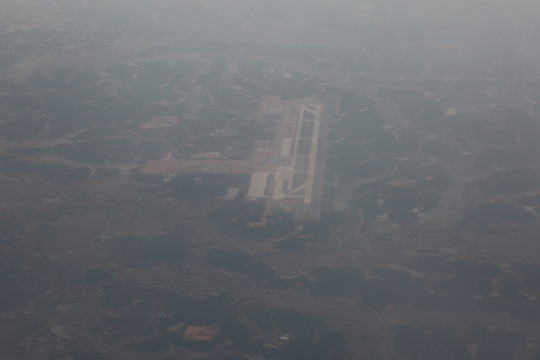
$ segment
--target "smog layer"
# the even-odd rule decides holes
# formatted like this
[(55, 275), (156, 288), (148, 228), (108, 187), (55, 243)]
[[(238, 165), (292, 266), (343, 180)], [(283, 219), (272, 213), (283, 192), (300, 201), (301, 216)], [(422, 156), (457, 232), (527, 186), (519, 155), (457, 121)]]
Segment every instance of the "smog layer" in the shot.
[(540, 43), (539, 6), (534, 1), (328, 0), (83, 1), (0, 0), (0, 284), (0, 359), (228, 359), (384, 359), (538, 359), (540, 355), (540, 218)]

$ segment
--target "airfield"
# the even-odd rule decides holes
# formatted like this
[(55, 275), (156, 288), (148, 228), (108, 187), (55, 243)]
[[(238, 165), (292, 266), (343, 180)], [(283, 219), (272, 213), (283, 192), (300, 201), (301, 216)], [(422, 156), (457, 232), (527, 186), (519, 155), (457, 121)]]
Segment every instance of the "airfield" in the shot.
[(196, 158), (180, 160), (150, 160), (145, 163), (141, 173), (174, 175), (185, 174), (251, 174), (251, 179), (244, 198), (249, 201), (266, 201), (266, 210), (261, 219), (261, 225), (264, 225), (266, 215), (277, 209), (295, 210), (295, 221), (318, 221), (320, 216), (320, 205), (325, 155), (325, 137), (328, 120), (337, 110), (337, 97), (331, 97), (330, 101), (310, 98), (304, 98), (285, 100), (275, 96), (263, 96), (259, 101), (258, 119), (270, 119), (276, 121), (275, 137), (270, 140), (256, 140), (254, 149), (249, 159), (238, 160), (207, 158), (200, 155)]

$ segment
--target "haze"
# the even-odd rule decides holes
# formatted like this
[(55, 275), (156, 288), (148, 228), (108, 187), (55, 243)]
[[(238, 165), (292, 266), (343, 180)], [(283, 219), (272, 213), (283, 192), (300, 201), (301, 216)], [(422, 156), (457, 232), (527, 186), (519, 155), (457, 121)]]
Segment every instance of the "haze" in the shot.
[(431, 0), (309, 1), (190, 0), (0, 1), (0, 313), (0, 357), (4, 359), (228, 359), (383, 359), (462, 359), (479, 360), (540, 358), (540, 270), (538, 234), (540, 230), (540, 118), (540, 6), (537, 1), (435, 1)]

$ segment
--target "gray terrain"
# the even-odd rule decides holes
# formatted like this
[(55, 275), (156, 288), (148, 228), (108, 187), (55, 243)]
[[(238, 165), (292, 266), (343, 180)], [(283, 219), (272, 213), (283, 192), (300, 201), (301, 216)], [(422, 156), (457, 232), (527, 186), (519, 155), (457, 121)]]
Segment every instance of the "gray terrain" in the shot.
[(163, 360), (437, 359), (458, 360), (540, 359), (540, 44), (539, 4), (525, 0), (288, 0), (265, 1), (243, 0), (108, 0), (82, 1), (0, 0), (0, 359)]

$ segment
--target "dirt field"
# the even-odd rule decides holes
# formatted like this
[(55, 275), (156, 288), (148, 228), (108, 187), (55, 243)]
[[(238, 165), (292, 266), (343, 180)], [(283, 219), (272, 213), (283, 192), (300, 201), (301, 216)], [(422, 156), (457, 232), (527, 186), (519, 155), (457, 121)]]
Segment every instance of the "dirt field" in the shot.
[(179, 120), (178, 117), (174, 116), (154, 116), (151, 121), (144, 123), (140, 124), (140, 129), (144, 129), (165, 128), (174, 126), (179, 124)]

